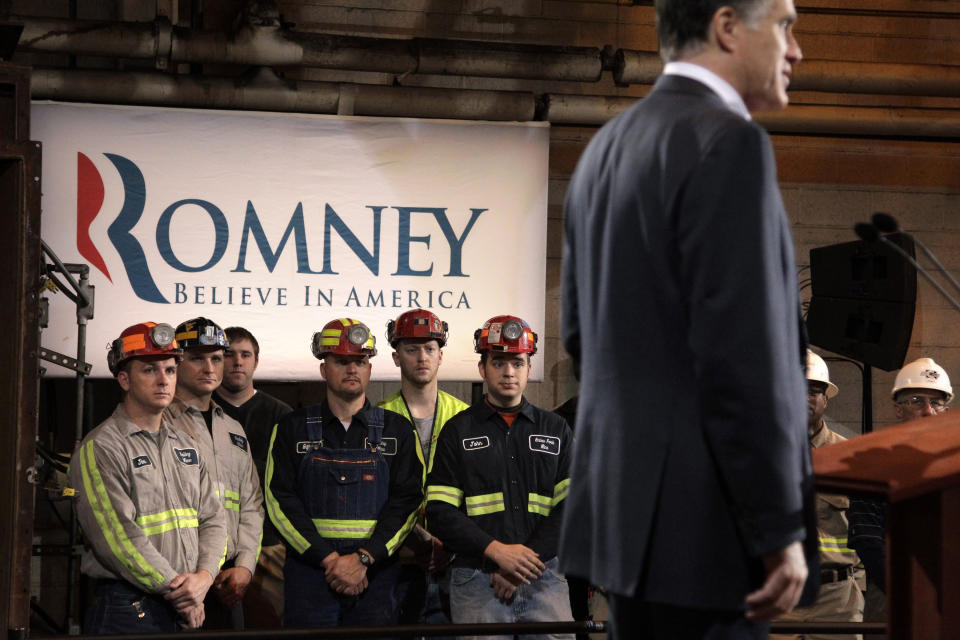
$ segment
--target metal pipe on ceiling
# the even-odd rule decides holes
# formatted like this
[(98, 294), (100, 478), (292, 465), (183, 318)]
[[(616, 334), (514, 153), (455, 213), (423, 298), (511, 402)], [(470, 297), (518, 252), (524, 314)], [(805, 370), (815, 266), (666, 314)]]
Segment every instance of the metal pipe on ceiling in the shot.
[(115, 23), (16, 16), (10, 19), (25, 26), (19, 45), (23, 51), (156, 60), (158, 68), (166, 68), (169, 63), (206, 63), (257, 66), (306, 66), (333, 69), (403, 74), (412, 73), (594, 82), (600, 79), (603, 69), (602, 54), (599, 48), (529, 45), (507, 43), (429, 39), (425, 38), (401, 39), (342, 36), (290, 31), (275, 24), (245, 25), (232, 34), (175, 27), (162, 17), (150, 23)]
[[(209, 108), (259, 110), (391, 117), (412, 117), (502, 121), (545, 120), (553, 124), (591, 126), (601, 125), (636, 102), (632, 99), (611, 97), (498, 91), (486, 91), (309, 82), (290, 82), (279, 79), (267, 68), (241, 79), (140, 72), (80, 71), (39, 69), (34, 71), (31, 86), (34, 99)], [(852, 135), (872, 137), (912, 137), (960, 140), (960, 121), (952, 109), (885, 109), (795, 105), (780, 113), (757, 114), (757, 120), (773, 133), (817, 135)]]
[[(20, 16), (12, 19), (25, 25), (19, 46), (25, 51), (125, 58), (154, 59), (157, 67), (163, 69), (172, 63), (200, 63), (287, 67), (300, 66), (404, 75), (409, 73), (585, 82), (598, 82), (605, 67), (605, 54), (597, 47), (570, 47), (419, 38), (399, 39), (332, 35), (292, 31), (268, 20), (257, 24), (246, 24), (232, 34), (175, 27), (161, 17), (152, 22), (117, 23), (39, 18)], [(791, 84), (793, 90), (851, 93), (914, 95), (941, 97), (960, 97), (960, 66), (806, 60), (796, 67)], [(652, 84), (664, 66), (657, 52), (618, 49), (608, 63), (617, 84)]]
[(377, 116), (468, 119), (499, 121), (528, 121), (534, 119), (536, 102), (534, 93), (498, 91), (456, 90), (280, 80), (269, 69), (261, 68), (257, 73), (241, 79), (145, 72), (79, 71), (34, 69), (31, 82), (32, 97), (36, 99), (163, 106)]
[[(789, 89), (796, 91), (814, 91), (840, 93), (886, 94), (943, 97), (960, 97), (960, 66), (936, 65), (870, 63), (824, 60), (803, 60), (793, 71)], [(613, 78), (619, 84), (652, 84), (662, 71), (663, 63), (659, 55), (653, 52), (620, 49), (615, 54), (613, 65)]]

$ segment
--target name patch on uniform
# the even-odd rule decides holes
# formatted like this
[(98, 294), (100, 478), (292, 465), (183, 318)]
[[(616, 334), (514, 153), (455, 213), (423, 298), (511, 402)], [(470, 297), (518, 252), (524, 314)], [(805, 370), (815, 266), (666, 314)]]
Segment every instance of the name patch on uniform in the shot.
[(296, 452), (299, 454), (305, 454), (311, 451), (318, 449), (323, 446), (323, 440), (317, 440), (315, 441), (300, 441), (296, 443)]
[(173, 449), (181, 463), (188, 465), (199, 465), (199, 457), (197, 451), (194, 449)]
[(560, 449), (560, 438), (552, 436), (534, 434), (529, 436), (529, 446), (530, 450), (555, 455), (559, 455)]
[(132, 459), (132, 463), (135, 468), (139, 468), (150, 465), (152, 464), (150, 458), (145, 455), (141, 456), (138, 456)]
[(362, 476), (362, 480), (366, 482), (372, 482), (376, 480), (376, 475), (374, 474), (363, 474)]
[(479, 437), (469, 438), (463, 439), (462, 443), (464, 450), (469, 451), (482, 449), (490, 446), (489, 436), (481, 436)]
[[(378, 452), (384, 455), (396, 455), (398, 447), (397, 437), (382, 437), (377, 449)], [(370, 449), (370, 445), (369, 440), (365, 438), (363, 449)]]
[(231, 443), (244, 451), (248, 451), (248, 446), (247, 439), (243, 436), (234, 433), (230, 433)]

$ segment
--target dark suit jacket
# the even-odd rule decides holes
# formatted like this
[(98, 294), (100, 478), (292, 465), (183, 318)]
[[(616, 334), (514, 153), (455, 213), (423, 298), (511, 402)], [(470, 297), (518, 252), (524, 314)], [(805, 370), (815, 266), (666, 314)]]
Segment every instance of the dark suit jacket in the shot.
[(806, 432), (806, 404), (797, 282), (791, 235), (778, 187), (772, 145), (763, 129), (729, 110), (707, 86), (685, 77), (662, 76), (649, 96), (605, 126), (589, 144), (574, 174), (567, 194), (563, 274), (563, 342), (582, 367), (575, 450), (560, 555), (562, 569), (623, 595), (637, 595), (648, 601), (704, 608), (742, 609), (745, 595), (764, 581), (760, 556), (808, 536), (812, 575), (817, 573), (811, 471)]

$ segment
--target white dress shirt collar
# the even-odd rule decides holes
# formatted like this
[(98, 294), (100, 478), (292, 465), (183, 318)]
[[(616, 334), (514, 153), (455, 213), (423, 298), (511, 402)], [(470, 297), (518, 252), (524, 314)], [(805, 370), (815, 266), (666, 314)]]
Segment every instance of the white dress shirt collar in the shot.
[(712, 71), (703, 66), (687, 62), (674, 61), (666, 64), (663, 70), (663, 75), (675, 75), (689, 78), (701, 82), (717, 94), (730, 109), (747, 120), (751, 120), (750, 114), (741, 96), (728, 82)]

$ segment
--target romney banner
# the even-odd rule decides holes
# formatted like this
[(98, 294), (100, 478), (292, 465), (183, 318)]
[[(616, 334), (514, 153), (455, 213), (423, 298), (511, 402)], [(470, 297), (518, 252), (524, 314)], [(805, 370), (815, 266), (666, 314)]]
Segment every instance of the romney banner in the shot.
[[(440, 376), (448, 380), (478, 380), (472, 335), (488, 317), (501, 314), (520, 315), (542, 336), (544, 325), (549, 128), (541, 123), (486, 123), (132, 107), (34, 102), (31, 115), (31, 138), (43, 142), (42, 237), (64, 262), (89, 264), (91, 283), (96, 287), (94, 319), (88, 324), (86, 357), (96, 376), (107, 376), (106, 347), (125, 327), (145, 320), (175, 324), (202, 315), (225, 327), (239, 324), (256, 335), (261, 346), (260, 379), (317, 380), (319, 367), (310, 350), (311, 336), (330, 320), (348, 316), (365, 322), (376, 336), (379, 357), (372, 358), (374, 379), (398, 379), (385, 336), (386, 323), (411, 307), (430, 309), (451, 327)], [(72, 304), (62, 295), (51, 294), (50, 323), (42, 338), (44, 347), (73, 356), (76, 343), (76, 317)], [(543, 379), (543, 358), (535, 358), (531, 379)], [(51, 375), (71, 372), (50, 366)]]

